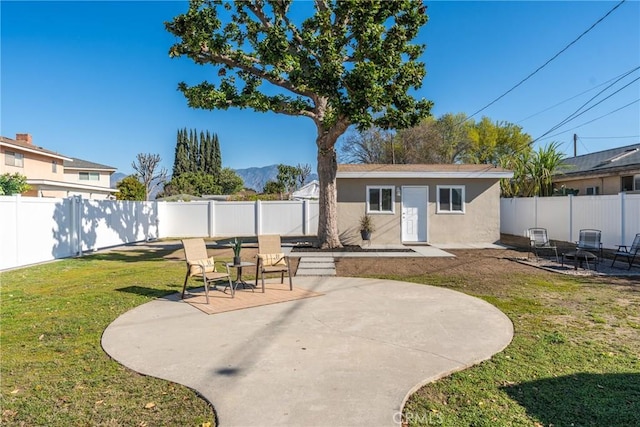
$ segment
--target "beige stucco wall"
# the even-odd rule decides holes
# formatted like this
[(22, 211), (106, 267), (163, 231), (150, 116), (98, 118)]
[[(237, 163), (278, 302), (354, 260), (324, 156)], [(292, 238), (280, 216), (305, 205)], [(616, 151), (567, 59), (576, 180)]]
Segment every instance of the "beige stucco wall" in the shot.
[[(63, 169), (62, 160), (49, 157), (12, 148), (2, 146), (0, 149), (0, 173), (19, 173), (30, 179), (43, 179), (57, 181), (63, 181)], [(24, 158), (23, 167), (10, 166), (5, 164), (5, 152), (8, 151), (23, 154)], [(55, 159), (57, 163), (57, 172), (54, 173), (52, 169), (52, 163)]]
[[(366, 211), (366, 185), (421, 186), (428, 186), (427, 229), (427, 241), (434, 244), (445, 243), (496, 242), (500, 237), (500, 192), (498, 179), (351, 179), (341, 178), (337, 180), (338, 226), (341, 240), (345, 244), (362, 244), (358, 226), (359, 219)], [(402, 209), (401, 196), (394, 194), (395, 204), (395, 214), (371, 214), (376, 230), (372, 235), (372, 244), (396, 244), (402, 241), (401, 219)], [(465, 213), (436, 213), (437, 185), (465, 185)]]
[(562, 185), (567, 186), (565, 187), (579, 190), (578, 195), (587, 195), (586, 189), (593, 186), (600, 187), (600, 195), (612, 195), (620, 193), (621, 189), (621, 176), (631, 176), (640, 174), (640, 168), (639, 170), (633, 171), (625, 172), (620, 175), (602, 176), (574, 179), (569, 179), (559, 178), (554, 180), (554, 188), (558, 188)]
[[(108, 188), (110, 187), (110, 173), (103, 171), (87, 170), (83, 170), (65, 169), (64, 176), (64, 181), (74, 183), (96, 186)], [(92, 181), (90, 180), (80, 180), (79, 175), (80, 172), (88, 172), (92, 173), (99, 172), (99, 180)]]

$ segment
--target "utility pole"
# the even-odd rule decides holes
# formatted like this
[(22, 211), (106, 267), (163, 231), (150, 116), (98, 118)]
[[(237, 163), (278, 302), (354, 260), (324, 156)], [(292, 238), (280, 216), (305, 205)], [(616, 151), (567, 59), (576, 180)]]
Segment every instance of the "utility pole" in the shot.
[(577, 134), (574, 133), (573, 138), (573, 157), (576, 157), (577, 155)]

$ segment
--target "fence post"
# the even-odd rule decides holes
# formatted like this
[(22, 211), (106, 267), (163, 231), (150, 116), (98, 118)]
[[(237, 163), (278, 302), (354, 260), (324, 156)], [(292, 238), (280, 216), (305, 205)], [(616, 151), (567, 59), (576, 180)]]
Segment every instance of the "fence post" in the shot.
[(621, 213), (620, 222), (620, 233), (621, 231), (620, 245), (625, 245), (626, 235), (626, 224), (625, 226), (626, 218), (626, 206), (625, 208), (626, 200), (626, 192), (619, 192), (620, 202)]
[(302, 231), (305, 236), (309, 234), (309, 230), (310, 226), (309, 222), (310, 220), (310, 204), (309, 200), (304, 199), (302, 205), (302, 222), (303, 220), (302, 227)]
[(209, 238), (210, 238), (214, 237), (215, 233), (215, 213), (216, 205), (214, 200), (209, 201), (208, 218), (208, 232)]
[(573, 235), (573, 194), (570, 194), (566, 197), (568, 197), (569, 209), (569, 225), (568, 223), (569, 229), (569, 242), (574, 242)]
[(16, 265), (21, 265), (20, 258), (20, 238), (18, 230), (21, 230), (20, 222), (21, 214), (21, 194), (15, 194), (15, 220), (16, 227), (15, 240), (15, 259)]
[(262, 211), (261, 202), (260, 200), (256, 200), (255, 207), (255, 232), (256, 236), (261, 234), (262, 228), (262, 214), (261, 216)]
[(538, 227), (538, 195), (534, 196), (534, 226), (537, 227)]

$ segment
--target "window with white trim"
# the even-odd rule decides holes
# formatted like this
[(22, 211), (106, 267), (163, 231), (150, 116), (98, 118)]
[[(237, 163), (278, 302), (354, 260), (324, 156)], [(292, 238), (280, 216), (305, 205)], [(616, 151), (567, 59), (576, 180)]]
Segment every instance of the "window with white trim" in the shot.
[(596, 195), (600, 194), (599, 191), (599, 187), (597, 186), (586, 187), (586, 195)]
[(79, 172), (79, 178), (80, 180), (99, 181), (100, 177), (98, 172)]
[(52, 163), (52, 171), (53, 173), (57, 173), (57, 164), (56, 160), (53, 160)]
[(640, 174), (637, 175), (621, 176), (621, 191), (640, 191)]
[(395, 209), (393, 197), (394, 191), (394, 186), (367, 186), (367, 213), (394, 213)]
[(465, 186), (437, 186), (437, 213), (465, 213)]
[(24, 167), (24, 156), (22, 153), (18, 153), (10, 151), (5, 151), (5, 165), (19, 167)]

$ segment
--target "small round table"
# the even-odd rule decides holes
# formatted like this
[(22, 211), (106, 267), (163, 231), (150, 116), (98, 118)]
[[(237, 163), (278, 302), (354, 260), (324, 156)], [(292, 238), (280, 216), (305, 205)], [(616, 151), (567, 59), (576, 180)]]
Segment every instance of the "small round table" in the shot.
[(584, 261), (588, 270), (589, 268), (589, 262), (592, 261), (594, 266), (594, 270), (597, 271), (597, 266), (598, 260), (597, 256), (590, 252), (582, 250), (578, 250), (562, 254), (562, 266), (564, 266), (564, 262), (565, 258), (574, 261), (574, 269), (577, 270), (579, 264), (581, 268)]
[(251, 267), (256, 265), (255, 263), (243, 261), (238, 264), (230, 263), (226, 263), (226, 268), (235, 268), (237, 271), (237, 277), (233, 285), (232, 293), (233, 295), (240, 284), (243, 289), (250, 288), (253, 292), (256, 286), (252, 284), (248, 283), (242, 279), (242, 271), (244, 267)]

